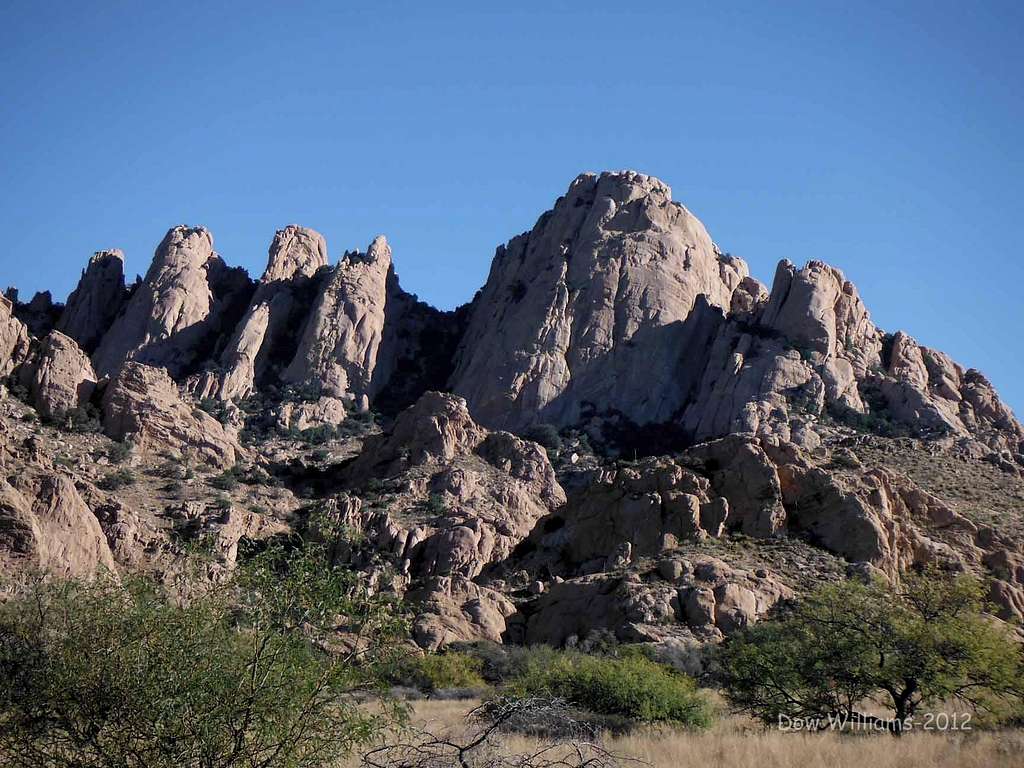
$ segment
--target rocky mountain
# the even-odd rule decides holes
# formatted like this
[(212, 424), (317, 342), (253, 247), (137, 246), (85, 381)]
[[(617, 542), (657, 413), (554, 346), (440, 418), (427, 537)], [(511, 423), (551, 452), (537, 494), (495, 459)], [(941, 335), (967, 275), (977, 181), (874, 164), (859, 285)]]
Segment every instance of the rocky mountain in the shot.
[(856, 288), (833, 265), (780, 263), (770, 288), (751, 276), (745, 263), (716, 246), (701, 223), (653, 176), (625, 172), (581, 175), (533, 227), (497, 249), (487, 281), (471, 303), (452, 313), (433, 309), (402, 289), (385, 237), (332, 263), (324, 237), (294, 224), (275, 233), (260, 281), (224, 264), (207, 229), (181, 226), (166, 233), (144, 278), (126, 287), (121, 251), (96, 252), (64, 306), (42, 293), (22, 304), (13, 291), (0, 299), (0, 561), (9, 573), (37, 567), (67, 575), (144, 570), (167, 580), (204, 544), (211, 580), (236, 563), (246, 539), (334, 530), (336, 558), (416, 607), (415, 640), (429, 648), (467, 640), (572, 644), (603, 636), (675, 650), (718, 640), (824, 579), (873, 574), (895, 581), (908, 569), (932, 565), (984, 575), (1001, 618), (1024, 618), (1024, 430), (984, 376), (911, 339), (876, 327)]

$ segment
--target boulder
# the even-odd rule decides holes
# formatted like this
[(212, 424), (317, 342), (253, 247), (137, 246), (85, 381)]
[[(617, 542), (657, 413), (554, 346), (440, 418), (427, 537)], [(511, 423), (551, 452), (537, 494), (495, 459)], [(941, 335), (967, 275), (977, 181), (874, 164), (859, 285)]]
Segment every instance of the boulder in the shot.
[(78, 492), (71, 478), (63, 474), (33, 474), (19, 476), (16, 487), (0, 479), (0, 559), (12, 566), (19, 565), (62, 577), (91, 577), (101, 570), (116, 574), (115, 563), (100, 525)]
[(95, 391), (97, 378), (88, 357), (72, 338), (54, 330), (44, 340), (21, 371), (20, 377), (37, 411), (46, 418), (60, 418), (64, 413), (86, 406)]
[(102, 405), (104, 431), (113, 439), (133, 442), (139, 450), (158, 452), (169, 451), (222, 468), (232, 467), (245, 451), (215, 418), (199, 409), (190, 407), (180, 399), (176, 386), (164, 370), (132, 362), (124, 365), (104, 393)]

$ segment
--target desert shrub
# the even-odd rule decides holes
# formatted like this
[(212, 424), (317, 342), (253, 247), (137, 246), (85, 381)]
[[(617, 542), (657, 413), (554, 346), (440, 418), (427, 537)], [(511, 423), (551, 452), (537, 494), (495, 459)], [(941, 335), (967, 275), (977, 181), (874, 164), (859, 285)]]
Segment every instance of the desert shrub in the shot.
[(561, 450), (563, 446), (563, 442), (558, 430), (554, 425), (545, 423), (535, 425), (527, 430), (524, 437), (537, 443), (549, 450), (557, 452)]
[(449, 651), (445, 653), (436, 653), (414, 656), (401, 661), (392, 673), (392, 680), (395, 684), (408, 686), (430, 692), (446, 689), (478, 689), (486, 687), (486, 681), (481, 677), (482, 661), (469, 654)]
[[(878, 582), (868, 584), (852, 581), (822, 586), (781, 619), (759, 623), (730, 638), (719, 654), (721, 681), (732, 707), (755, 715), (771, 726), (779, 723), (783, 717), (801, 717), (824, 722), (868, 723), (900, 734), (921, 708), (955, 699), (996, 721), (1014, 710), (1024, 692), (1024, 656), (1010, 629), (985, 617), (982, 585), (973, 578), (930, 572), (906, 575), (896, 589)], [(860, 708), (868, 699), (891, 710), (889, 720), (866, 713)]]
[(114, 442), (107, 451), (107, 457), (110, 462), (114, 464), (120, 464), (127, 460), (131, 455), (134, 446), (127, 442)]
[(712, 721), (712, 709), (709, 701), (699, 690), (692, 679), (652, 660), (638, 652), (625, 652), (619, 658), (592, 656), (569, 652), (535, 653), (527, 658), (524, 670), (509, 684), (509, 692), (521, 698), (543, 696), (553, 696), (583, 710), (603, 715), (616, 715), (645, 723), (663, 722), (694, 727), (707, 727)]
[(224, 471), (223, 472), (208, 479), (207, 484), (216, 489), (223, 491), (233, 491), (240, 485), (239, 476), (240, 471), (237, 465)]
[(90, 403), (85, 405), (54, 414), (52, 418), (46, 419), (46, 423), (62, 430), (80, 434), (100, 432), (102, 428), (99, 410)]
[(107, 491), (115, 491), (134, 484), (136, 480), (134, 473), (128, 469), (120, 469), (113, 472), (109, 473), (99, 481), (98, 487)]
[(231, 414), (226, 402), (213, 398), (203, 398), (199, 404), (199, 409), (212, 416), (219, 422), (226, 425), (231, 422)]
[[(331, 566), (320, 548), (272, 546), (240, 569), (226, 587), (213, 591), (197, 582), (188, 584), (189, 600), (174, 599), (142, 579), (79, 581), (39, 580), (22, 587), (0, 606), (0, 764), (13, 768), (110, 768), (114, 766), (145, 766), (149, 768), (320, 768), (362, 744), (373, 742), (403, 713), (394, 703), (382, 698), (372, 712), (359, 704), (366, 695), (384, 690), (383, 673), (406, 625), (389, 600), (369, 596), (354, 574)], [(339, 617), (361, 638), (360, 652), (327, 651)]]

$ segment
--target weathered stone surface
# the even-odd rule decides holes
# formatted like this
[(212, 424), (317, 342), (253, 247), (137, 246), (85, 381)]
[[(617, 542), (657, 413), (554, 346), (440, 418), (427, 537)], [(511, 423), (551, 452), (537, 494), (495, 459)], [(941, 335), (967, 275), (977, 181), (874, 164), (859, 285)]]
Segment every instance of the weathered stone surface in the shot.
[(24, 476), (19, 478), (17, 488), (0, 479), (0, 559), (11, 567), (19, 564), (61, 577), (89, 577), (102, 569), (116, 574), (114, 561), (99, 523), (80, 496), (70, 478), (62, 474), (45, 474), (40, 476)]
[(30, 342), (27, 329), (24, 324), (15, 317), (13, 304), (7, 297), (0, 297), (0, 377), (9, 375), (28, 355)]
[[(663, 642), (671, 638), (693, 637), (714, 641), (757, 621), (780, 600), (792, 597), (792, 591), (769, 573), (760, 576), (733, 567), (713, 557), (703, 556), (680, 568), (680, 577), (673, 583), (650, 579), (635, 570), (624, 575), (598, 574), (552, 584), (549, 590), (521, 608), (520, 614), (507, 620), (509, 638), (530, 643), (545, 643), (557, 646), (576, 643), (594, 632), (611, 630), (619, 640), (627, 642)], [(521, 631), (523, 637), (512, 637)]]
[(671, 201), (671, 189), (655, 178), (631, 172), (580, 175), (552, 210), (542, 215), (534, 229), (497, 250), (487, 282), (474, 303), (451, 382), (452, 390), (468, 399), (473, 416), (487, 426), (516, 429), (538, 421), (562, 425), (577, 422), (591, 405), (600, 411), (618, 411), (637, 423), (669, 420), (685, 401), (687, 382), (699, 377), (701, 369), (692, 367), (684, 354), (689, 331), (684, 323), (701, 293), (716, 307), (729, 307), (733, 290), (748, 273), (745, 263), (718, 252), (701, 223), (685, 207)]
[(216, 394), (224, 400), (247, 397), (254, 391), (270, 365), (295, 343), (289, 336), (289, 329), (297, 325), (297, 319), (309, 308), (300, 304), (313, 276), (328, 264), (327, 246), (323, 236), (310, 229), (291, 225), (276, 233), (268, 253), (268, 264), (244, 317), (225, 348), (220, 360), (223, 370)]
[(501, 642), (506, 629), (506, 619), (516, 612), (512, 602), (499, 592), (479, 585), (463, 577), (453, 576), (430, 579), (421, 587), (408, 593), (406, 598), (417, 607), (417, 615), (413, 627), (413, 637), (416, 643), (430, 652), (455, 642), (482, 641)]
[(68, 412), (86, 405), (95, 391), (97, 378), (88, 357), (71, 338), (57, 331), (52, 331), (44, 340), (21, 371), (21, 380), (28, 390), (32, 403), (40, 414), (48, 418), (56, 418)]
[(348, 253), (337, 267), (314, 306), (312, 316), (303, 334), (293, 361), (284, 374), (284, 380), (295, 383), (318, 383), (325, 394), (336, 397), (370, 395), (374, 392), (374, 379), (384, 330), (389, 278), (393, 279), (392, 254), (385, 238), (381, 236), (373, 241), (366, 254)]
[(177, 388), (164, 370), (132, 362), (124, 365), (103, 395), (103, 425), (107, 434), (115, 440), (130, 440), (142, 451), (172, 451), (220, 467), (232, 467), (244, 451), (217, 420), (202, 410), (191, 408), (180, 399)]
[(119, 249), (95, 252), (83, 273), (76, 288), (70, 295), (55, 329), (76, 341), (82, 349), (91, 354), (96, 348), (123, 306), (127, 296), (124, 279), (124, 255)]
[(786, 517), (779, 479), (775, 466), (757, 442), (740, 436), (732, 436), (700, 444), (686, 451), (683, 460), (689, 465), (698, 467), (711, 479), (712, 496), (724, 497), (728, 502), (728, 518), (724, 521), (728, 527), (753, 537), (766, 538), (784, 532)]
[(1015, 451), (1024, 437), (1024, 429), (1000, 399), (987, 379), (976, 370), (966, 370), (942, 353), (919, 345), (914, 339), (901, 331), (891, 337), (887, 375), (877, 378), (877, 383), (891, 416), (899, 422), (913, 425), (926, 432), (974, 437), (994, 449)]
[(277, 417), (277, 424), (280, 429), (302, 431), (320, 426), (336, 426), (342, 423), (346, 416), (346, 410), (344, 402), (337, 398), (323, 396), (312, 402), (286, 402), (280, 407)]
[(212, 354), (222, 322), (233, 314), (227, 309), (245, 293), (248, 280), (241, 271), (227, 268), (213, 250), (213, 237), (207, 229), (179, 226), (170, 230), (157, 249), (154, 260), (143, 281), (134, 291), (125, 309), (104, 337), (93, 357), (93, 363), (99, 376), (113, 375), (129, 360), (165, 368), (175, 377), (186, 375)]

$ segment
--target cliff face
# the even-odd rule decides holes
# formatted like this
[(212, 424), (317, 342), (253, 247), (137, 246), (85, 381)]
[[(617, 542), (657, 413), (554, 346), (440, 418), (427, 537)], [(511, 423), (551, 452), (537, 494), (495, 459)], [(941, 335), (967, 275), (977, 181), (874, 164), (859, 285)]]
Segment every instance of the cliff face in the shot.
[(488, 425), (517, 429), (539, 421), (562, 425), (577, 422), (591, 412), (618, 411), (636, 423), (671, 420), (684, 403), (688, 385), (699, 377), (701, 363), (687, 355), (696, 331), (687, 324), (699, 295), (716, 307), (728, 307), (734, 290), (748, 273), (745, 263), (719, 253), (699, 220), (671, 199), (671, 190), (655, 178), (633, 173), (579, 176), (552, 210), (542, 215), (534, 229), (499, 248), (484, 288), (474, 302), (451, 382), (452, 390), (466, 397), (475, 416)]

